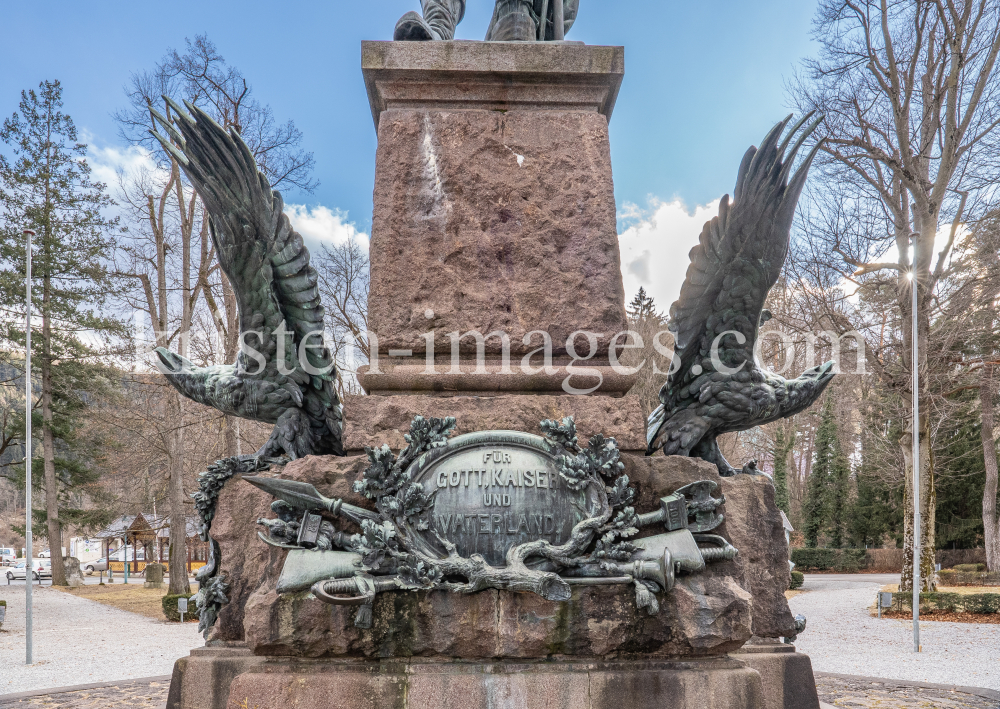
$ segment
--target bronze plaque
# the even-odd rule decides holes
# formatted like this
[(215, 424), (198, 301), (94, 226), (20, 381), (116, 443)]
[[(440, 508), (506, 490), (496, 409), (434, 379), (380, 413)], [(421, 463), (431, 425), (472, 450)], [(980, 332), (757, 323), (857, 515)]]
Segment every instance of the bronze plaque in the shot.
[(480, 553), (492, 566), (504, 566), (507, 551), (513, 546), (539, 539), (558, 545), (567, 541), (574, 526), (587, 517), (592, 502), (587, 492), (571, 490), (559, 474), (555, 447), (542, 437), (514, 431), (491, 431), (466, 434), (450, 439), (446, 445), (425, 454), (414, 463), (410, 471), (413, 480), (422, 484), (426, 492), (434, 494), (433, 508), (428, 520), (433, 531), (456, 545), (458, 553), (465, 558)]

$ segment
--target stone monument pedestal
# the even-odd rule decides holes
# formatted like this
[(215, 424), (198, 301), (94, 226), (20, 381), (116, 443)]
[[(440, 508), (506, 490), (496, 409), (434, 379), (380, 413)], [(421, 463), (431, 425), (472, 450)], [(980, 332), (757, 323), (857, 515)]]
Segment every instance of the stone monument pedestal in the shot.
[[(740, 551), (694, 575), (679, 575), (673, 590), (658, 595), (659, 612), (648, 615), (629, 586), (576, 586), (567, 602), (492, 588), (465, 595), (442, 590), (380, 593), (372, 602), (370, 623), (358, 625), (354, 607), (324, 604), (309, 592), (276, 593), (286, 551), (260, 542), (254, 521), (272, 516), (270, 496), (234, 476), (219, 494), (211, 535), (220, 545), (228, 598), (208, 643), (176, 663), (167, 709), (315, 708), (370, 709), (529, 709), (816, 709), (783, 692), (790, 680), (811, 683), (811, 670), (784, 650), (736, 654), (752, 636), (775, 638), (794, 633), (794, 622), (783, 595), (788, 583), (787, 544), (769, 480), (758, 476), (719, 477), (716, 466), (691, 458), (645, 457), (645, 422), (638, 401), (625, 396), (635, 377), (616, 368), (611, 343), (626, 327), (607, 126), (624, 72), (624, 49), (567, 43), (365, 42), (362, 51), (363, 71), (378, 135), (371, 255), (370, 327), (377, 356), (359, 378), (368, 395), (345, 400), (344, 457), (309, 456), (263, 474), (311, 484), (324, 496), (372, 509), (352, 487), (369, 463), (362, 450), (387, 444), (397, 452), (414, 416), (456, 417), (456, 434), (478, 431), (539, 432), (539, 421), (573, 416), (581, 441), (598, 434), (616, 438), (640, 514), (656, 509), (661, 498), (696, 480), (714, 481), (725, 498), (724, 521), (714, 530)], [(357, 527), (328, 517), (336, 530), (356, 532)], [(637, 538), (664, 532), (650, 525)]]
[(366, 392), (384, 395), (415, 393), (453, 395), (538, 394), (583, 391), (622, 396), (636, 380), (614, 367), (607, 347), (617, 333), (627, 330), (617, 233), (608, 126), (624, 72), (624, 48), (565, 44), (444, 41), (440, 42), (363, 42), (362, 68), (378, 135), (371, 245), (369, 328), (377, 337), (377, 358), (359, 376)]
[(144, 572), (145, 579), (143, 584), (144, 588), (153, 589), (161, 589), (165, 587), (163, 580), (164, 576), (165, 566), (158, 563), (151, 563), (146, 565)]

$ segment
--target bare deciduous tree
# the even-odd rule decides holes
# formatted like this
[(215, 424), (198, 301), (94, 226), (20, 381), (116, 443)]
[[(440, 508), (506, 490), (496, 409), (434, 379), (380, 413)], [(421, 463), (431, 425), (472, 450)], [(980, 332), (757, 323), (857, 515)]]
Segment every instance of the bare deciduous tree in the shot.
[(364, 245), (352, 235), (347, 241), (339, 244), (323, 244), (315, 263), (319, 276), (319, 288), (332, 340), (332, 349), (337, 363), (339, 392), (342, 399), (347, 394), (359, 394), (361, 390), (356, 378), (357, 367), (368, 362), (370, 356), (368, 333), (367, 304), (370, 281), (368, 252)]
[[(909, 330), (911, 272), (919, 288), (917, 337), (921, 370), (927, 369), (929, 310), (949, 259), (969, 192), (983, 193), (997, 172), (993, 155), (1000, 118), (1000, 83), (996, 79), (996, 61), (1000, 46), (1000, 10), (992, 0), (888, 2), (884, 0), (821, 0), (815, 24), (815, 36), (820, 45), (819, 59), (805, 62), (805, 70), (792, 87), (793, 98), (802, 110), (817, 109), (826, 115), (828, 133), (819, 167), (825, 184), (832, 187), (827, 199), (847, 208), (843, 216), (859, 215), (861, 219), (825, 234), (826, 246), (854, 269), (854, 279), (868, 273), (895, 271), (895, 299), (903, 327), (899, 362), (908, 363), (911, 340)], [(929, 417), (922, 417), (920, 430), (922, 523), (920, 559), (924, 588), (934, 588), (935, 481)], [(906, 527), (902, 590), (912, 585), (913, 530)], [(906, 465), (905, 480), (910, 483), (910, 425), (898, 441)], [(892, 382), (893, 389), (906, 390), (907, 367), (897, 367)], [(943, 221), (953, 225), (935, 257), (935, 241)]]
[[(201, 35), (188, 42), (186, 53), (172, 51), (150, 71), (134, 74), (126, 91), (129, 106), (116, 114), (122, 137), (132, 144), (146, 148), (157, 166), (120, 177), (120, 192), (130, 216), (130, 236), (119, 252), (119, 270), (135, 284), (135, 290), (124, 297), (128, 304), (150, 316), (156, 346), (168, 347), (174, 343), (180, 356), (189, 357), (192, 329), (200, 307), (207, 307), (220, 344), (217, 360), (235, 362), (238, 347), (239, 319), (235, 294), (216, 260), (208, 223), (199, 199), (176, 162), (148, 133), (155, 128), (154, 109), (170, 121), (176, 118), (166, 96), (204, 106), (221, 126), (240, 132), (272, 186), (310, 190), (316, 185), (308, 178), (314, 164), (312, 154), (301, 150), (301, 134), (291, 121), (278, 125), (270, 108), (257, 102), (243, 73), (228, 64), (207, 37)], [(186, 463), (185, 431), (189, 431), (188, 408), (176, 391), (170, 409), (163, 411), (164, 452), (175, 475), (170, 487), (170, 515), (183, 519), (186, 497), (183, 480)], [(171, 593), (187, 592), (187, 576), (183, 574), (184, 548), (184, 525), (171, 525), (171, 537)], [(224, 455), (240, 454), (241, 428), (237, 419), (226, 416)]]

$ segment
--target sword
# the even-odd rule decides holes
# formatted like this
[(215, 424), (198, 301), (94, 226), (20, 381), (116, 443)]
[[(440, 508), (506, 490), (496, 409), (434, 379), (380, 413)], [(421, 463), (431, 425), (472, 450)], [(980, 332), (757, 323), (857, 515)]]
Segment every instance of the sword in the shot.
[(307, 510), (321, 510), (329, 512), (336, 516), (341, 515), (360, 525), (363, 520), (380, 520), (379, 515), (375, 512), (345, 503), (340, 499), (334, 499), (328, 498), (319, 493), (313, 485), (303, 482), (256, 476), (246, 476), (242, 479), (261, 489), (276, 498), (282, 500), (296, 508)]

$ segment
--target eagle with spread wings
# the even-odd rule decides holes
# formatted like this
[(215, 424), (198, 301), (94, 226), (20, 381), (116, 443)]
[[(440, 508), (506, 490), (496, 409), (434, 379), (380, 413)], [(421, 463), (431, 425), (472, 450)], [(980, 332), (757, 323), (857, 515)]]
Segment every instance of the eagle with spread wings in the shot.
[(175, 388), (190, 399), (238, 417), (275, 424), (271, 436), (257, 454), (260, 458), (287, 457), (293, 459), (312, 454), (342, 454), (342, 407), (335, 388), (336, 368), (330, 351), (323, 343), (324, 313), (317, 286), (318, 277), (301, 236), (291, 228), (279, 191), (273, 191), (264, 175), (260, 173), (250, 150), (237, 131), (227, 132), (202, 110), (187, 102), (187, 110), (167, 99), (177, 118), (175, 124), (154, 110), (153, 116), (170, 138), (152, 131), (167, 152), (178, 162), (203, 200), (218, 261), (234, 290), (239, 314), (241, 348), (234, 364), (198, 367), (185, 358), (162, 347), (155, 348), (165, 375)]
[[(810, 369), (791, 381), (764, 369), (753, 357), (760, 325), (771, 316), (763, 307), (768, 293), (778, 278), (787, 255), (793, 215), (811, 163), (820, 145), (818, 141), (793, 174), (792, 168), (797, 152), (823, 119), (802, 127), (812, 116), (810, 112), (781, 137), (792, 116), (772, 127), (759, 148), (750, 147), (741, 162), (732, 204), (727, 195), (721, 199), (718, 216), (705, 224), (698, 244), (690, 251), (690, 264), (678, 299), (671, 307), (668, 328), (675, 336), (675, 355), (667, 380), (659, 391), (660, 406), (649, 416), (647, 431), (647, 456), (661, 448), (665, 454), (699, 457), (716, 465), (724, 477), (738, 473), (724, 458), (716, 441), (719, 434), (745, 430), (802, 412), (818, 398), (835, 374), (833, 361)], [(742, 472), (757, 472), (752, 462)]]

